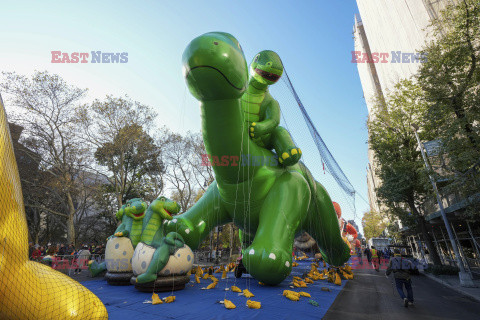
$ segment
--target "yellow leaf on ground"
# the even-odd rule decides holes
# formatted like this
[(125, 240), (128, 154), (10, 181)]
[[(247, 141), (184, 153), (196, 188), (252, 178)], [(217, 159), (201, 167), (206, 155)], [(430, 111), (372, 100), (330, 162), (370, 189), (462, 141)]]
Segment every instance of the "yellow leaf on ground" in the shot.
[(304, 281), (294, 281), (294, 285), (295, 287), (299, 287), (303, 288), (308, 286), (307, 285)]
[(337, 285), (341, 285), (341, 281), (340, 277), (338, 273), (335, 273), (335, 279), (334, 283)]
[(261, 303), (256, 301), (248, 300), (247, 299), (247, 303), (246, 303), (249, 308), (254, 309), (260, 309), (261, 307)]
[(234, 292), (238, 292), (239, 293), (243, 291), (239, 288), (235, 286), (231, 286), (231, 290)]
[(165, 303), (171, 303), (175, 301), (176, 297), (177, 296), (171, 296), (167, 297), (164, 299)]
[(311, 295), (309, 293), (305, 292), (299, 292), (300, 296), (307, 297), (311, 297)]
[(289, 294), (291, 295), (295, 295), (299, 297), (300, 297), (300, 293), (298, 292), (293, 291), (289, 290), (284, 290), (283, 292), (283, 296), (285, 296)]
[(291, 294), (292, 293), (288, 293), (284, 296), (287, 298), (293, 301), (299, 301), (300, 297), (299, 295)]
[(251, 293), (248, 289), (244, 289), (243, 292), (244, 296), (248, 298), (253, 297), (254, 297), (253, 293)]
[(164, 302), (159, 298), (158, 294), (154, 293), (152, 295), (152, 304), (154, 305), (158, 304), (162, 304)]
[(218, 282), (213, 282), (209, 285), (208, 285), (206, 289), (212, 289), (216, 287), (217, 283)]
[(200, 283), (200, 279), (198, 275), (195, 275), (195, 281), (198, 283)]
[(220, 279), (226, 279), (227, 277), (227, 272), (225, 269), (222, 273), (222, 278)]
[(233, 304), (230, 300), (224, 299), (224, 304), (225, 308), (230, 309), (234, 309), (236, 308), (235, 304)]

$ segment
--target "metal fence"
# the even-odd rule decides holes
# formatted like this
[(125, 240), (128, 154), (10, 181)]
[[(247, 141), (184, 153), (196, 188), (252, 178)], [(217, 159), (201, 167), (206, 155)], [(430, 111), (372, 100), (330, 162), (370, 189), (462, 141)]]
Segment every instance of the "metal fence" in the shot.
[(94, 260), (100, 263), (104, 261), (106, 255), (102, 254), (91, 254), (88, 258), (80, 257), (73, 255), (67, 255), (45, 256), (41, 256), (37, 259), (32, 259), (32, 261), (36, 261), (50, 266), (54, 269), (63, 273), (70, 274), (76, 271), (88, 269), (88, 263), (90, 260)]

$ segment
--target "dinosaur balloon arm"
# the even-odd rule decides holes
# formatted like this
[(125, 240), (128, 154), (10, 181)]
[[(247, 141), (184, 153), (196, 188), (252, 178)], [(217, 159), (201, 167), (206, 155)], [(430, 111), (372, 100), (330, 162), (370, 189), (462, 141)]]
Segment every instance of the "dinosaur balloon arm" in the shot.
[(280, 111), (280, 107), (278, 102), (272, 98), (267, 104), (266, 107), (265, 111), (265, 115), (266, 123), (268, 120), (268, 126), (269, 132), (279, 125), (280, 123), (280, 115), (281, 117)]
[(167, 221), (163, 224), (164, 228), (164, 234), (167, 234), (171, 232), (176, 232), (181, 235), (187, 245), (193, 250), (197, 249), (203, 240), (215, 226), (222, 225), (231, 221), (231, 219), (221, 200), (218, 188), (214, 181), (207, 190), (206, 192), (195, 205), (186, 212), (180, 215), (174, 217), (174, 219)]
[(120, 233), (120, 232), (124, 232), (126, 230), (125, 228), (125, 224), (122, 222), (117, 228), (114, 233), (114, 235)]

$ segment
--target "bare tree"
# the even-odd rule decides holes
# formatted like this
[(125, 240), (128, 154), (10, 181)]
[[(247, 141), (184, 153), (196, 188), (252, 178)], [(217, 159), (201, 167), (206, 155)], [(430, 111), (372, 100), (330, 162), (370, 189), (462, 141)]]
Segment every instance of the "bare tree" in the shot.
[(107, 96), (104, 101), (96, 100), (89, 105), (85, 105), (78, 109), (77, 116), (82, 125), (85, 143), (95, 150), (93, 164), (90, 169), (103, 176), (108, 186), (104, 192), (112, 192), (115, 196), (118, 210), (128, 198), (140, 196), (152, 200), (163, 190), (163, 181), (162, 176), (164, 168), (161, 158), (161, 149), (155, 143), (149, 132), (155, 129), (153, 122), (156, 116), (151, 108), (136, 101), (132, 101), (128, 97), (122, 98)]
[(213, 172), (211, 167), (202, 165), (202, 154), (205, 154), (202, 137), (198, 134), (187, 133), (185, 136), (165, 130), (161, 138), (164, 151), (163, 158), (167, 168), (166, 169), (165, 177), (169, 187), (172, 189), (172, 198), (180, 204), (183, 210), (190, 208), (200, 197), (213, 180)]
[(28, 147), (41, 157), (40, 169), (49, 173), (52, 178), (49, 185), (42, 185), (45, 191), (50, 193), (57, 203), (56, 207), (46, 206), (42, 203), (36, 203), (33, 198), (31, 203), (25, 204), (32, 208), (37, 208), (44, 212), (65, 218), (67, 222), (67, 237), (70, 242), (74, 241), (75, 237), (74, 221), (77, 210), (74, 197), (76, 185), (74, 180), (83, 169), (88, 151), (80, 141), (75, 114), (76, 105), (84, 97), (86, 90), (68, 85), (60, 76), (38, 71), (30, 78), (9, 72), (3, 74), (4, 81), (0, 84), (0, 88), (4, 90), (9, 105), (14, 106), (17, 112), (10, 112), (11, 119), (25, 128), (26, 136), (36, 138), (30, 141)]

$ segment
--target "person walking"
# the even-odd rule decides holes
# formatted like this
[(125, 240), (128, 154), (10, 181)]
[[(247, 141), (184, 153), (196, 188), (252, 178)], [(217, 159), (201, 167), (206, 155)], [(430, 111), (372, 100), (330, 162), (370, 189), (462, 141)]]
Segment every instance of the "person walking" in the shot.
[(77, 265), (77, 269), (76, 269), (74, 274), (80, 274), (81, 272), (82, 267), (86, 266), (89, 260), (91, 254), (89, 250), (87, 245), (83, 245), (82, 249), (78, 251)]
[(361, 248), (357, 247), (356, 246), (357, 255), (359, 263), (359, 265), (363, 265), (363, 260), (362, 262), (363, 257), (362, 256), (362, 252)]
[(371, 261), (373, 262), (373, 266), (376, 271), (379, 272), (379, 263), (378, 259), (379, 259), (377, 251), (375, 247), (373, 246), (371, 246)]
[[(402, 257), (399, 249), (394, 249), (394, 257), (390, 261), (387, 268), (386, 272), (386, 276), (390, 275), (393, 271), (396, 287), (398, 292), (403, 302), (404, 307), (408, 307), (409, 303), (412, 306), (414, 302), (412, 285), (411, 282), (410, 272), (414, 267), (411, 261)], [(403, 290), (404, 285), (407, 292), (406, 296)]]
[(369, 247), (367, 246), (364, 251), (365, 254), (367, 258), (368, 263), (371, 264), (372, 254), (372, 253)]
[(377, 250), (378, 260), (379, 266), (381, 266), (383, 257), (383, 251), (384, 250), (381, 249)]

